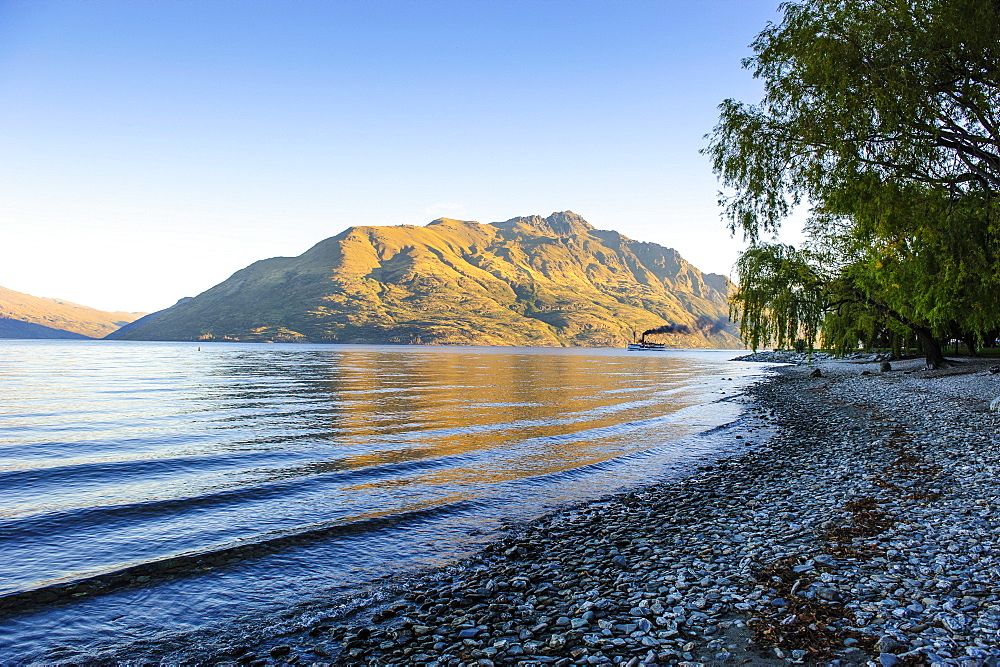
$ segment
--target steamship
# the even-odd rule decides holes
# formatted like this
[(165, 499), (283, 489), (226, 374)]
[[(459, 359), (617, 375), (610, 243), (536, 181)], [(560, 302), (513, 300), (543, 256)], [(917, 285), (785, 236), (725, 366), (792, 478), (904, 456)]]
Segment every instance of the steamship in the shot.
[(626, 349), (630, 351), (665, 351), (666, 347), (665, 343), (660, 343), (646, 342), (647, 335), (662, 335), (671, 334), (690, 333), (690, 329), (686, 325), (670, 324), (666, 324), (659, 327), (648, 329), (638, 334), (635, 329), (631, 329), (633, 336), (633, 342), (626, 345)]
[(661, 343), (649, 343), (642, 341), (634, 343), (629, 343), (627, 346), (627, 350), (634, 351), (664, 351), (666, 348), (665, 344)]

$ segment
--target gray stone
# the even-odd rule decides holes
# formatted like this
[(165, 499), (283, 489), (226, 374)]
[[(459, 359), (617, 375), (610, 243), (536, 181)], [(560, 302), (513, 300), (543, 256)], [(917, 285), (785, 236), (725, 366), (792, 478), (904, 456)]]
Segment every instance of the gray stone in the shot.
[(950, 631), (954, 633), (963, 633), (967, 628), (969, 624), (969, 618), (963, 614), (958, 614), (953, 616), (949, 615), (943, 616), (941, 620), (944, 626)]
[(291, 647), (288, 645), (282, 645), (274, 647), (270, 651), (270, 655), (275, 658), (286, 656), (291, 652)]
[(825, 587), (820, 587), (815, 590), (817, 597), (818, 597), (824, 600), (838, 602), (843, 600), (843, 595), (836, 589)]
[(890, 653), (897, 654), (905, 651), (907, 647), (906, 647), (893, 637), (889, 635), (885, 635), (880, 637), (876, 644), (876, 648), (882, 653)]

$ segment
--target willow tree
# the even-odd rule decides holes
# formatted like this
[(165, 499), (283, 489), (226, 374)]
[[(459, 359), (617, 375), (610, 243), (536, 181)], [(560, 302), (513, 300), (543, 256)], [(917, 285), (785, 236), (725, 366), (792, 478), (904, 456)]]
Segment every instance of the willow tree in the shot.
[(810, 260), (808, 254), (788, 245), (776, 244), (757, 244), (742, 254), (736, 265), (737, 289), (732, 298), (734, 310), (746, 343), (756, 350), (767, 341), (783, 347), (792, 347), (797, 339), (803, 338), (811, 344), (815, 339), (828, 308), (827, 288), (829, 281), (818, 265)]
[[(818, 274), (829, 287), (818, 302), (827, 310), (848, 304), (906, 327), (925, 340), (929, 366), (941, 363), (939, 335), (946, 329), (989, 330), (1000, 324), (998, 272), (1000, 252), (997, 195), (1000, 190), (1000, 0), (804, 0), (782, 4), (783, 20), (762, 30), (752, 46), (756, 54), (743, 62), (764, 83), (765, 95), (758, 105), (726, 100), (706, 151), (727, 192), (721, 201), (731, 227), (757, 245), (795, 208), (807, 204), (814, 214), (809, 229), (812, 245), (823, 247), (830, 270)], [(789, 316), (774, 309), (792, 301), (779, 299), (742, 321), (759, 326), (766, 319), (771, 330)], [(786, 288), (750, 273), (741, 274), (740, 292), (746, 296), (771, 284), (778, 291)], [(758, 298), (736, 303), (745, 309), (765, 302)]]

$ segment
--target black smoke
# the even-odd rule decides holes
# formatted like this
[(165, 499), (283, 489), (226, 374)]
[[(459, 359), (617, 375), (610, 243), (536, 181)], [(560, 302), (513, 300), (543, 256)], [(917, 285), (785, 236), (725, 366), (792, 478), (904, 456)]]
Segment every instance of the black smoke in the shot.
[(646, 335), (657, 334), (687, 334), (691, 333), (691, 329), (687, 325), (679, 324), (668, 324), (644, 331), (641, 335), (641, 339), (645, 339)]
[(698, 316), (695, 326), (706, 335), (712, 335), (723, 331), (729, 321), (726, 318), (714, 319), (704, 316)]
[(644, 341), (647, 335), (662, 334), (688, 334), (692, 333), (693, 329), (698, 331), (707, 336), (718, 333), (724, 329), (729, 320), (723, 318), (715, 319), (704, 316), (699, 316), (696, 321), (693, 328), (683, 324), (667, 324), (654, 328), (646, 330), (641, 334), (640, 341)]

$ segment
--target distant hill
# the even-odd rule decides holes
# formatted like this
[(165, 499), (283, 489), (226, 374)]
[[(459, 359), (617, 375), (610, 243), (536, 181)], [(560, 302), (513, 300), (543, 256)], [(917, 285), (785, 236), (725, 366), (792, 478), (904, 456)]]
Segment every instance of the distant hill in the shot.
[(89, 337), (76, 333), (44, 326), (24, 321), (5, 318), (0, 318), (0, 339), (89, 339)]
[[(105, 336), (104, 339), (113, 340), (120, 339), (133, 330), (146, 324), (166, 313), (169, 309), (162, 310), (147, 314), (125, 325), (113, 332)], [(193, 297), (184, 297), (178, 301), (176, 305), (183, 303)]]
[(670, 248), (631, 240), (616, 232), (598, 230), (570, 211), (544, 217), (534, 216), (487, 224), (441, 218), (425, 226), (353, 227), (319, 243), (297, 258), (279, 257), (258, 261), (193, 299), (183, 301), (120, 335), (129, 340), (211, 340), (562, 346), (619, 346), (633, 339), (633, 333), (665, 324), (679, 325), (664, 340), (678, 347), (743, 347), (728, 317), (727, 298), (731, 285), (723, 275), (704, 274)]
[(115, 312), (106, 312), (59, 299), (37, 297), (0, 287), (0, 320), (3, 324), (0, 328), (0, 338), (100, 338), (141, 317), (145, 313)]

